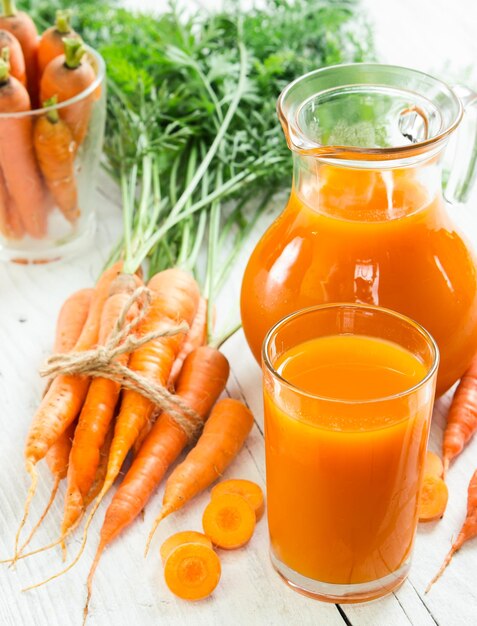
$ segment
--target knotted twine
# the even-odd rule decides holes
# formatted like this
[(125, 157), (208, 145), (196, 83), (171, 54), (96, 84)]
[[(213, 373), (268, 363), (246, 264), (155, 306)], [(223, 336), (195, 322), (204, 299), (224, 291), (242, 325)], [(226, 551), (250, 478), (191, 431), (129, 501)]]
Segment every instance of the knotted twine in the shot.
[[(154, 339), (170, 337), (188, 332), (189, 326), (186, 322), (153, 331), (138, 337), (133, 332), (145, 316), (150, 306), (152, 292), (146, 287), (140, 287), (131, 296), (125, 304), (106, 343), (89, 350), (50, 355), (45, 366), (40, 369), (40, 376), (53, 378), (59, 375), (82, 375), (106, 378), (140, 394), (168, 413), (185, 433), (190, 442), (194, 441), (203, 426), (203, 420), (199, 414), (188, 406), (180, 397), (170, 392), (164, 387), (139, 374), (118, 362), (116, 358), (123, 354), (129, 354)], [(130, 322), (126, 323), (128, 313), (135, 303), (140, 304), (138, 313)]]

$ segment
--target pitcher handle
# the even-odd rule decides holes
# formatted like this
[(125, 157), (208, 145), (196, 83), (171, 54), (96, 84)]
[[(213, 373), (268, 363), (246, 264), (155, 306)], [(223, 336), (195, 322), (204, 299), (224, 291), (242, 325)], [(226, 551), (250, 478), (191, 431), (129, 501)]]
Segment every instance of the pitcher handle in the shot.
[(452, 152), (450, 173), (444, 191), (445, 199), (452, 204), (466, 202), (474, 185), (477, 174), (477, 93), (462, 85), (458, 85), (453, 88), (455, 93), (460, 99), (464, 108), (464, 114), (463, 119), (454, 137), (451, 141), (451, 147)]

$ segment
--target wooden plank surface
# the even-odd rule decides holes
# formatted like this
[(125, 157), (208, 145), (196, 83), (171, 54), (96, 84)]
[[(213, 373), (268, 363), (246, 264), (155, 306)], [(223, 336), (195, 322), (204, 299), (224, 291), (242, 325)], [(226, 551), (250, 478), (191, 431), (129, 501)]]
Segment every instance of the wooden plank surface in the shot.
[[(419, 528), (412, 570), (408, 581), (398, 592), (380, 601), (364, 605), (340, 607), (319, 603), (293, 593), (281, 583), (269, 564), (266, 521), (260, 523), (249, 547), (223, 555), (223, 578), (212, 598), (194, 605), (175, 600), (165, 588), (157, 551), (161, 541), (176, 529), (200, 528), (200, 516), (208, 497), (205, 493), (192, 507), (161, 524), (148, 559), (142, 559), (144, 540), (161, 502), (162, 490), (149, 502), (143, 522), (137, 522), (106, 553), (97, 574), (90, 623), (94, 626), (167, 625), (318, 625), (391, 626), (468, 626), (477, 624), (477, 541), (468, 544), (448, 570), (445, 577), (427, 596), (422, 592), (444, 556), (465, 515), (465, 498), (468, 481), (477, 463), (477, 441), (473, 441), (449, 473), (450, 501), (443, 521)], [(13, 532), (19, 520), (27, 487), (21, 451), (29, 420), (44, 387), (36, 372), (51, 347), (56, 314), (62, 301), (72, 290), (92, 284), (121, 228), (117, 192), (104, 178), (98, 198), (100, 225), (94, 249), (79, 258), (46, 266), (31, 267), (0, 265), (0, 477), (0, 557), (11, 554)], [(364, 0), (376, 23), (377, 41), (381, 59), (437, 72), (451, 59), (454, 72), (459, 73), (477, 57), (477, 3), (469, 0), (393, 0), (385, 3), (378, 0)], [(37, 591), (22, 593), (20, 588), (50, 575), (60, 567), (60, 554), (55, 550), (18, 564), (15, 570), (0, 566), (0, 626), (69, 626), (80, 624), (86, 572), (93, 555), (101, 519), (100, 515), (91, 525), (91, 541), (80, 564), (66, 576)], [(255, 413), (257, 422), (247, 445), (227, 475), (246, 477), (265, 485), (260, 370), (248, 352), (240, 332), (224, 346), (233, 368), (227, 391), (231, 396), (244, 398)], [(241, 274), (248, 253), (255, 242), (251, 239), (219, 304), (222, 320), (235, 313)], [(431, 448), (439, 450), (448, 399), (442, 399), (436, 407), (431, 436)], [(50, 521), (38, 533), (37, 546), (54, 540), (62, 509), (57, 502), (51, 513)], [(50, 484), (48, 474), (42, 467), (40, 487), (32, 508), (31, 519), (36, 519), (48, 495)], [(457, 218), (477, 243), (477, 217), (474, 200), (473, 211), (454, 210)], [(77, 551), (79, 538), (70, 542), (70, 555)], [(263, 220), (255, 236), (271, 220), (271, 214)], [(203, 6), (214, 6), (214, 0), (202, 0)], [(276, 202), (277, 211), (284, 199)]]

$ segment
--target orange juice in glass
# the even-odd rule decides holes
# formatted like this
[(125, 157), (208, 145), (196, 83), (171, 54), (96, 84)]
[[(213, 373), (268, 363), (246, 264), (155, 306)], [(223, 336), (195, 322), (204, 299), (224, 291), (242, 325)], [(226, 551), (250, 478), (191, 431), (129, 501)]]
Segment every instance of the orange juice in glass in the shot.
[(418, 517), (418, 499), (432, 411), (439, 357), (436, 343), (425, 329), (407, 317), (379, 307), (350, 304), (335, 304), (304, 309), (285, 318), (271, 329), (264, 342), (263, 356), (268, 515), (272, 561), (279, 574), (295, 589), (323, 600), (335, 602), (355, 602), (375, 599), (396, 589), (405, 579), (408, 572)]

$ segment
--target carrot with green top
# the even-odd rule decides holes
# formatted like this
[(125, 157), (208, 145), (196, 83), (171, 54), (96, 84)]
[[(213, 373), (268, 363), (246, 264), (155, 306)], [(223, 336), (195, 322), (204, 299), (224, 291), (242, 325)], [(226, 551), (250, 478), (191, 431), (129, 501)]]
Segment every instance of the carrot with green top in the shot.
[(17, 10), (14, 0), (2, 0), (3, 9), (3, 13), (0, 17), (0, 29), (6, 30), (15, 36), (21, 47), (23, 54), (27, 78), (27, 86), (33, 108), (37, 105), (38, 82), (37, 77), (38, 32), (33, 21), (25, 12)]
[[(17, 556), (20, 534), (28, 515), (30, 503), (35, 493), (38, 479), (36, 466), (39, 461), (44, 458), (51, 447), (79, 414), (86, 396), (90, 382), (88, 378), (84, 376), (59, 375), (52, 382), (33, 418), (27, 437), (24, 452), (26, 469), (31, 479), (31, 483), (27, 496), (24, 509), (24, 514), (19, 526), (15, 539), (15, 561)], [(94, 348), (98, 339), (100, 320), (102, 311), (109, 294), (111, 283), (122, 271), (122, 262), (118, 262), (103, 272), (95, 288), (87, 318), (80, 335), (73, 349), (78, 352)]]
[(57, 10), (56, 15), (55, 24), (44, 31), (40, 38), (38, 46), (38, 72), (41, 77), (47, 65), (55, 58), (64, 54), (64, 38), (77, 39), (81, 37), (71, 28), (71, 15), (72, 13), (70, 9)]
[(66, 122), (60, 118), (58, 110), (53, 108), (57, 103), (57, 97), (56, 95), (42, 104), (48, 111), (37, 119), (34, 128), (34, 143), (37, 159), (46, 184), (57, 205), (67, 220), (73, 223), (77, 220), (80, 214), (78, 203), (78, 195), (74, 168), (76, 145), (72, 132)]
[(13, 205), (13, 201), (9, 195), (5, 179), (2, 171), (0, 167), (0, 234), (9, 239), (20, 239), (24, 234), (24, 228), (18, 214)]
[(161, 520), (170, 514), (182, 508), (185, 504), (219, 478), (241, 449), (253, 425), (253, 416), (249, 409), (242, 403), (233, 399), (223, 399), (216, 404), (195, 447), (190, 451), (185, 460), (174, 469), (166, 483), (163, 501), (162, 509), (155, 521), (147, 541), (146, 550), (147, 551), (155, 531)]
[[(0, 117), (0, 165), (9, 195), (15, 208), (19, 213), (26, 232), (33, 237), (42, 238), (46, 233), (46, 203), (40, 174), (35, 158), (32, 137), (32, 121), (30, 116), (10, 117)], [(0, 57), (0, 113), (22, 113), (30, 110), (30, 98), (24, 86), (14, 77), (10, 75), (8, 64)]]
[[(81, 40), (67, 37), (64, 41), (65, 53), (53, 59), (46, 67), (43, 73), (40, 84), (40, 96), (42, 103), (56, 96), (58, 103), (63, 103), (80, 95), (92, 85), (96, 77), (94, 70), (86, 57), (86, 49)], [(90, 93), (76, 102), (63, 107), (59, 111), (61, 117), (69, 127), (78, 146), (82, 144), (87, 134), (94, 94)]]
[(2, 57), (10, 65), (10, 74), (19, 80), (23, 86), (27, 85), (25, 62), (20, 44), (16, 38), (16, 37), (6, 30), (0, 29), (0, 53)]

